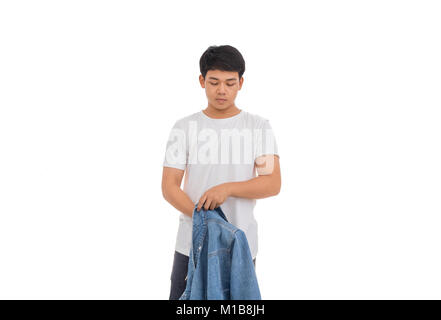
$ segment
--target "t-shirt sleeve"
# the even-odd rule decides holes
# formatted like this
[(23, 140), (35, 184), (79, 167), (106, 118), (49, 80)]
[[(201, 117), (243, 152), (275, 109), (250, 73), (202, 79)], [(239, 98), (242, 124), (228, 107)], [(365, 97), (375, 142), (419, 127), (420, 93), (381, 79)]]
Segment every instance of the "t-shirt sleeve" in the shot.
[(187, 162), (188, 154), (186, 139), (186, 134), (185, 129), (179, 121), (177, 121), (171, 130), (167, 141), (166, 146), (165, 154), (163, 164), (164, 167), (171, 167), (176, 168), (181, 170), (185, 170)]
[(273, 154), (279, 156), (278, 148), (274, 133), (271, 125), (268, 119), (264, 119), (262, 124), (259, 129), (256, 133), (255, 140), (255, 146), (254, 151), (255, 149), (254, 160), (256, 160), (260, 156), (267, 154)]

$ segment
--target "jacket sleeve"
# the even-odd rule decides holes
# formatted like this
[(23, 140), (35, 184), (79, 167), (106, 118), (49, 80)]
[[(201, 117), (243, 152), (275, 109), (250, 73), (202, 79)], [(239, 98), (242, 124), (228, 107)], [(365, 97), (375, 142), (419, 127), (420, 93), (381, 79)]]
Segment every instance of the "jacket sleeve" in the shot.
[(261, 297), (251, 253), (249, 247), (245, 233), (241, 230), (237, 230), (232, 246), (231, 257), (230, 290), (230, 300), (261, 300)]

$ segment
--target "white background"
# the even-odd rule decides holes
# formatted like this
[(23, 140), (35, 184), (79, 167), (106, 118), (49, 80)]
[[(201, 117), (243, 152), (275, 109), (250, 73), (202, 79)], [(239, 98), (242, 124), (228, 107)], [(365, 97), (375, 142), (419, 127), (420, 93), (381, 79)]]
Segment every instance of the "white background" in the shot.
[(441, 299), (440, 215), (441, 175), (441, 109), (441, 9), (437, 1), (156, 1), (2, 1), (0, 11), (0, 299), (168, 299), (172, 263), (179, 212), (163, 199), (161, 191), (162, 163), (169, 131), (176, 120), (207, 107), (205, 92), (198, 83), (200, 55), (211, 45), (231, 44), (243, 54), (246, 64), (243, 87), (236, 100), (237, 107), (270, 119), (279, 147), (283, 189), (278, 196), (259, 200), (254, 211), (259, 224), (259, 251), (256, 262), (259, 283), (263, 299)]

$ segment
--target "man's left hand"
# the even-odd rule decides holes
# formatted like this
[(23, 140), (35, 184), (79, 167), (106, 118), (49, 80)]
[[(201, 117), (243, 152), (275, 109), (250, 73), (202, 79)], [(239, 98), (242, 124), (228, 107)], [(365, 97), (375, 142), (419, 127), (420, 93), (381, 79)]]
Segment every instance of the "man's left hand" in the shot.
[(224, 183), (213, 187), (209, 189), (203, 194), (199, 200), (197, 210), (199, 212), (203, 205), (205, 210), (212, 210), (220, 205), (230, 196), (230, 192), (228, 183)]

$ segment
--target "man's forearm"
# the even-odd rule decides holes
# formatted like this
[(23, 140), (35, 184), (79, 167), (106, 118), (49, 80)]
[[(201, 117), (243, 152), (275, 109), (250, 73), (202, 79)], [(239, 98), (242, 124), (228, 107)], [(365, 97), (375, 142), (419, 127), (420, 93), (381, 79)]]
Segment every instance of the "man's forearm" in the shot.
[(246, 181), (232, 182), (227, 183), (229, 191), (229, 196), (236, 197), (246, 198), (251, 199), (259, 199), (268, 197), (273, 196), (278, 194), (280, 190), (280, 181), (275, 181), (271, 176), (261, 175), (263, 176), (258, 176)]
[(192, 218), (195, 204), (194, 205), (192, 201), (186, 193), (178, 186), (169, 186), (163, 194), (164, 197), (171, 205), (184, 214)]

